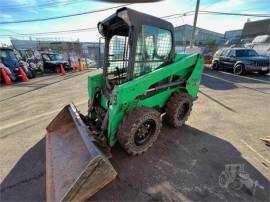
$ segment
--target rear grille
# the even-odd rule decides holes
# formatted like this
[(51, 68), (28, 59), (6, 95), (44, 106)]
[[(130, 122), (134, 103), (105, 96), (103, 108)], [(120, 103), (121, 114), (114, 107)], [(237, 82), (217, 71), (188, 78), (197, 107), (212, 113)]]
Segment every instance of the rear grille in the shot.
[(260, 66), (264, 67), (269, 66), (269, 61), (265, 60), (266, 61), (257, 61), (255, 62), (256, 66)]

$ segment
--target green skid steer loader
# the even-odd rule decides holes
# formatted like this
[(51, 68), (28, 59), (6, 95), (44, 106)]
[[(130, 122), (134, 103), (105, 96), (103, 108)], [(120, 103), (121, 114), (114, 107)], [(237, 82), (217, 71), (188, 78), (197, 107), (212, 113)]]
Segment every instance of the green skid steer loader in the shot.
[(204, 64), (202, 56), (198, 54), (175, 54), (174, 28), (170, 22), (127, 8), (121, 8), (114, 14), (98, 24), (98, 30), (105, 40), (103, 71), (88, 77), (88, 85), (89, 103), (87, 115), (82, 115), (73, 104), (67, 105), (47, 127), (46, 142), (46, 181), (47, 201), (81, 201), (87, 199), (115, 178), (117, 173), (108, 160), (111, 146), (118, 142), (129, 155), (139, 155), (148, 150), (158, 138), (162, 125), (162, 120), (171, 126), (177, 128), (183, 125), (191, 112), (193, 102), (197, 97)]

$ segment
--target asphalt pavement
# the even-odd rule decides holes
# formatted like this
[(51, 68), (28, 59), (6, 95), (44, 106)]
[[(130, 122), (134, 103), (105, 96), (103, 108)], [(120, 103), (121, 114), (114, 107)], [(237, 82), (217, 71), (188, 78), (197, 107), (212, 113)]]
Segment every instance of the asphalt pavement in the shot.
[[(242, 76), (236, 76), (228, 72), (219, 72), (205, 69), (198, 99), (194, 104), (192, 112), (186, 125), (179, 129), (174, 129), (167, 126), (165, 124), (157, 141), (149, 151), (138, 157), (128, 156), (117, 144), (112, 150), (113, 157), (111, 161), (118, 173), (118, 177), (111, 183), (92, 197), (89, 201), (270, 201), (270, 149), (259, 138), (269, 136), (270, 92), (270, 75), (263, 76), (254, 74)], [(83, 72), (69, 73), (64, 76), (54, 75), (38, 78), (10, 86), (1, 86), (0, 91), (0, 155), (0, 181), (1, 185), (0, 192), (1, 201), (46, 201), (45, 178), (45, 155), (44, 138), (46, 126), (66, 104), (74, 102), (83, 113), (87, 111), (87, 76), (94, 72), (89, 70)], [(242, 174), (240, 178), (236, 178), (235, 174), (236, 170)]]

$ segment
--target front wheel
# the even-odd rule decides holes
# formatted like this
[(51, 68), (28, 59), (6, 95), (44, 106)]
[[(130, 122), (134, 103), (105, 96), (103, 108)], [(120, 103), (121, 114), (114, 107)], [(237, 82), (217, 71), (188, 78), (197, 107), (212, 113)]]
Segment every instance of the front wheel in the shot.
[(242, 64), (237, 64), (235, 67), (234, 65), (233, 72), (235, 75), (242, 75), (246, 74), (245, 66)]
[(26, 74), (29, 79), (32, 79), (33, 77), (31, 70), (28, 69), (28, 72)]
[(30, 71), (33, 79), (34, 78), (36, 77), (36, 73), (34, 69), (31, 68)]
[(230, 177), (228, 176), (229, 175), (224, 172), (224, 171), (220, 174), (219, 178), (218, 183), (219, 181), (219, 185), (223, 188), (227, 188), (229, 186), (230, 182)]
[(142, 107), (134, 110), (128, 113), (125, 117), (121, 125), (117, 135), (117, 138), (121, 146), (125, 149), (128, 154), (133, 155), (139, 155), (148, 150), (152, 145), (156, 141), (161, 129), (162, 125), (161, 121), (160, 114), (157, 110), (150, 108), (146, 108)]

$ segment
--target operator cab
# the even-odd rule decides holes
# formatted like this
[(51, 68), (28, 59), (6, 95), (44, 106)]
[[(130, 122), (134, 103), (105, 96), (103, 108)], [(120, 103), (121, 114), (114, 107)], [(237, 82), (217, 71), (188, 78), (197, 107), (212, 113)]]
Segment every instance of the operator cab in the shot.
[(172, 62), (174, 55), (174, 29), (172, 24), (168, 22), (158, 18), (145, 14), (136, 11), (128, 8), (121, 8), (114, 14), (103, 21), (98, 23), (98, 29), (100, 33), (105, 38), (104, 65), (103, 74), (104, 72), (104, 90), (107, 95), (111, 92), (115, 85), (119, 85), (138, 77), (153, 71)]

